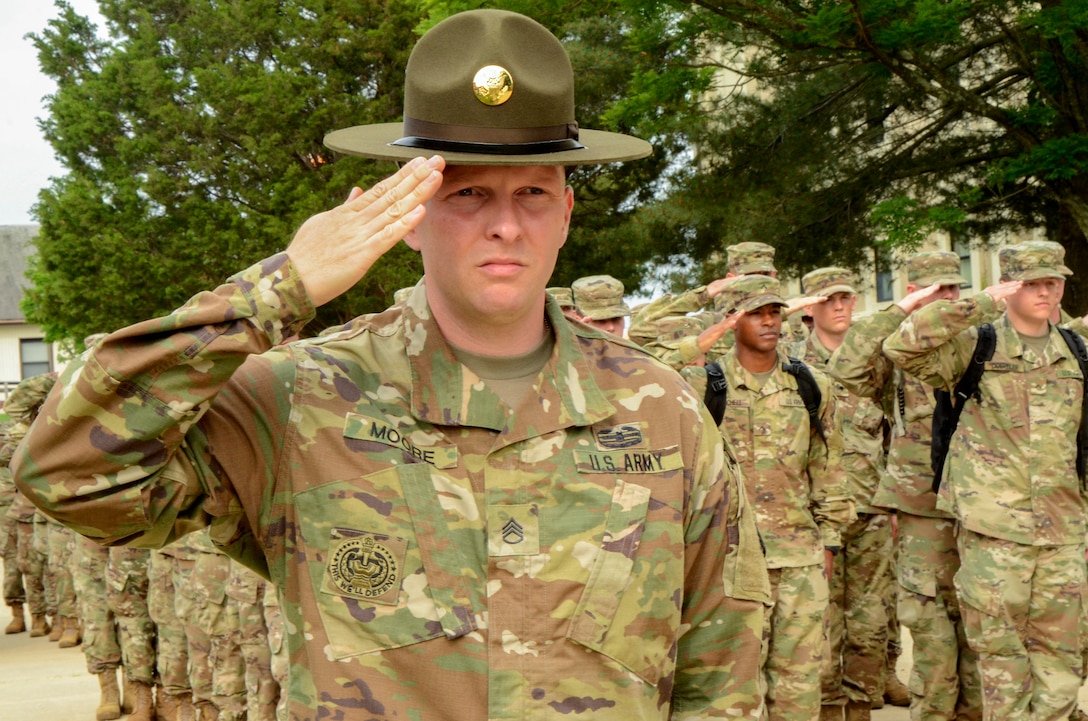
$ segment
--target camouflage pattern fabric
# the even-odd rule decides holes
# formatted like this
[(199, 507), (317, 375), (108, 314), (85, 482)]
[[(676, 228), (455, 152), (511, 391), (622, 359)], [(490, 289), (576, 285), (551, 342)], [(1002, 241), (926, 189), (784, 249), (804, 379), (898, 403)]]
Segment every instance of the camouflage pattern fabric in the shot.
[(197, 594), (204, 599), (198, 622), (207, 634), (210, 642), (210, 656), (212, 692), (212, 702), (219, 711), (219, 718), (223, 721), (240, 721), (246, 713), (245, 669), (241, 649), (238, 644), (238, 603), (227, 594), (227, 589), (232, 561), (223, 553), (203, 553), (198, 556), (191, 580)]
[[(1048, 345), (1040, 355), (1025, 345), (989, 294), (981, 293), (965, 300), (936, 302), (916, 311), (884, 343), (885, 355), (921, 380), (950, 390), (969, 363), (978, 337), (974, 326), (994, 319), (998, 345), (979, 382), (979, 401), (968, 400), (949, 448), (938, 504), (953, 512), (959, 524), (961, 566), (954, 579), (969, 642), (978, 655), (985, 718), (1023, 718), (1029, 704), (1037, 718), (1063, 718), (1072, 709), (1083, 673), (1079, 629), (1084, 582), (1085, 502), (1075, 468), (1076, 446), (1084, 382), (1078, 365), (1056, 328), (1051, 328)], [(1064, 609), (1073, 613), (1072, 631), (1053, 615)], [(1079, 576), (1071, 574), (1068, 556), (1079, 557)], [(1009, 637), (999, 643), (995, 638), (998, 628)], [(1013, 579), (1027, 570), (1027, 585)], [(1074, 663), (1065, 651), (1066, 643), (1073, 648)], [(1028, 671), (1009, 677), (1011, 669)]]
[(244, 685), (247, 701), (247, 720), (252, 721), (275, 721), (280, 691), (279, 683), (272, 677), (271, 666), (272, 654), (265, 617), (265, 598), (266, 581), (240, 564), (232, 562), (226, 595), (235, 602), (238, 620), (234, 642), (240, 650), (244, 664)]
[(953, 520), (913, 515), (901, 512), (899, 516), (898, 575), (898, 612), (900, 621), (911, 633), (913, 661), (908, 686), (910, 690), (912, 719), (920, 721), (982, 721), (982, 700), (977, 655), (967, 642), (953, 578), (960, 565)]
[(775, 255), (775, 247), (759, 242), (744, 242), (732, 245), (726, 247), (728, 272), (737, 275), (742, 275), (752, 273), (775, 273), (775, 267), (773, 263)]
[(77, 595), (80, 605), (83, 628), (82, 648), (89, 673), (95, 675), (117, 669), (121, 664), (121, 648), (114, 617), (108, 598), (107, 569), (109, 554), (108, 549), (87, 538), (77, 537), (76, 544), (79, 571), (75, 578)]
[(76, 620), (78, 616), (78, 606), (73, 576), (69, 562), (74, 552), (74, 535), (71, 530), (57, 523), (50, 522), (43, 524), (47, 538), (48, 550), (48, 561), (55, 591), (57, 616)]
[(290, 662), (286, 652), (287, 648), (284, 639), (286, 631), (277, 588), (272, 583), (265, 583), (263, 599), (265, 623), (268, 630), (268, 641), (271, 652), (271, 659), (270, 663), (272, 678), (276, 681), (279, 691), (275, 712), (276, 721), (287, 721), (287, 694), (288, 678)]
[(49, 528), (50, 524), (45, 522), (45, 518), (40, 513), (35, 515), (31, 539), (31, 545), (35, 556), (40, 560), (44, 600), (47, 615), (54, 618), (58, 615), (57, 594), (57, 586), (54, 571), (54, 566), (49, 553)]
[[(832, 378), (832, 386), (836, 399), (836, 419), (843, 446), (842, 461), (849, 490), (859, 516), (843, 533), (841, 550), (834, 557), (830, 584), (826, 634), (829, 644), (821, 681), (823, 705), (844, 705), (846, 701), (875, 702), (882, 697), (883, 677), (888, 638), (887, 609), (894, 601), (890, 570), (893, 554), (891, 523), (884, 510), (869, 504), (884, 466), (884, 412), (873, 399), (852, 393), (837, 379)], [(820, 293), (851, 292), (852, 274), (839, 268), (825, 268), (808, 274), (806, 287)], [(822, 342), (816, 332), (805, 341), (802, 359), (811, 367), (830, 370), (832, 353)]]
[[(910, 680), (912, 720), (949, 721), (962, 717), (966, 721), (979, 721), (981, 710), (980, 686), (977, 680), (977, 657), (967, 644), (952, 578), (960, 566), (952, 535), (954, 526), (949, 513), (936, 507), (937, 498), (931, 487), (930, 446), (932, 436), (933, 388), (897, 369), (883, 353), (883, 342), (907, 316), (896, 304), (883, 311), (855, 320), (828, 367), (837, 379), (854, 392), (882, 404), (892, 428), (885, 468), (873, 497), (873, 505), (897, 509), (900, 522), (896, 553), (897, 602), (899, 621), (911, 632), (913, 662)], [(949, 258), (921, 259), (915, 266), (916, 272), (941, 273), (937, 279), (949, 279)]]
[(511, 411), (455, 361), (427, 307), (425, 286), (416, 286), (406, 305), (349, 324), (339, 333), (268, 350), (300, 328), (314, 312), (289, 261), (283, 253), (253, 267), (213, 293), (201, 294), (173, 315), (115, 333), (95, 348), (78, 374), (66, 376), (16, 457), (16, 482), (53, 515), (88, 535), (159, 545), (198, 525), (212, 523), (212, 538), (254, 568), (265, 567), (281, 590), (291, 665), (289, 714), (302, 718), (365, 711), (378, 718), (438, 714), (455, 694), (465, 718), (508, 718), (599, 709), (629, 719), (757, 718), (762, 710), (757, 668), (766, 577), (746, 499), (702, 402), (678, 376), (626, 343), (564, 320), (554, 300), (546, 308), (556, 339), (552, 356), (523, 405)]
[[(175, 557), (173, 580), (175, 591), (175, 610), (184, 625), (189, 661), (189, 684), (192, 690), (194, 703), (202, 703), (212, 704), (213, 692), (213, 681), (210, 638), (199, 622), (204, 600), (196, 593), (191, 582), (198, 555), (194, 554), (192, 558)], [(195, 546), (194, 540), (201, 535), (207, 536), (206, 530), (185, 537), (189, 544)]]
[(802, 567), (783, 567), (770, 570), (773, 604), (765, 611), (764, 632), (764, 654), (761, 661), (766, 687), (766, 701), (765, 720), (770, 721), (812, 721), (819, 718), (821, 701), (820, 674), (824, 661), (823, 619), (828, 603), (828, 585), (822, 564)]
[(109, 603), (118, 624), (122, 655), (122, 663), (126, 676), (130, 680), (149, 685), (154, 685), (156, 671), (155, 628), (150, 617), (147, 600), (149, 583), (148, 568), (150, 551), (145, 549), (122, 547), (109, 548), (109, 561), (107, 567), (107, 591)]
[(1083, 630), (1086, 583), (1084, 544), (1033, 546), (961, 530), (958, 541), (962, 566), (954, 578), (965, 622), (967, 639), (979, 657), (985, 721), (1029, 719), (1067, 719), (1076, 709), (1078, 692), (1083, 682)]
[(835, 400), (828, 377), (817, 368), (811, 369), (821, 389), (820, 415), (827, 439), (826, 445), (810, 427), (808, 414), (797, 388), (797, 379), (780, 368), (788, 359), (783, 354), (773, 373), (762, 383), (739, 364), (735, 349), (721, 361), (728, 388), (727, 405), (720, 428), (722, 435), (737, 454), (749, 498), (753, 499), (758, 527), (773, 580), (778, 579), (772, 606), (765, 613), (764, 632), (765, 652), (760, 664), (767, 693), (767, 719), (786, 721), (809, 721), (819, 715), (821, 666), (823, 659), (823, 618), (827, 607), (828, 587), (824, 572), (825, 548), (842, 546), (841, 531), (856, 516), (843, 478), (841, 437), (836, 431)]
[(571, 286), (575, 308), (584, 317), (595, 320), (603, 320), (631, 316), (631, 309), (623, 302), (624, 286), (619, 280), (607, 275), (595, 275), (576, 279)]
[(658, 338), (657, 322), (666, 318), (681, 316), (703, 309), (712, 301), (705, 285), (694, 289), (677, 294), (666, 294), (651, 301), (633, 313), (628, 330), (628, 336), (630, 340), (644, 347)]
[(157, 645), (156, 650), (156, 669), (159, 682), (166, 694), (173, 696), (191, 695), (192, 690), (188, 672), (188, 646), (183, 622), (176, 614), (176, 593), (173, 581), (175, 558), (159, 550), (152, 552), (148, 566), (148, 612), (155, 625)]
[(40, 525), (29, 521), (15, 521), (17, 541), (17, 563), (19, 570), (23, 577), (27, 609), (31, 615), (46, 615), (48, 611), (44, 580), (46, 560), (34, 547), (33, 539), (35, 526)]
[(6, 422), (0, 425), (0, 558), (2, 558), (4, 571), (3, 580), (3, 594), (5, 605), (24, 604), (26, 600), (21, 571), (19, 570), (17, 556), (17, 531), (14, 518), (8, 517), (8, 512), (17, 495), (17, 491), (8, 465), (13, 447), (7, 450), (7, 432), (12, 423)]

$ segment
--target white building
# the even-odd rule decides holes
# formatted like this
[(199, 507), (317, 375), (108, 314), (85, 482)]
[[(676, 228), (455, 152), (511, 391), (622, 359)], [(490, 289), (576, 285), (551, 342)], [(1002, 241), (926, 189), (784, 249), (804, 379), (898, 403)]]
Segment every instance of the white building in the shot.
[(53, 370), (58, 367), (54, 346), (45, 342), (43, 330), (39, 326), (27, 323), (19, 304), (29, 283), (25, 275), (27, 259), (33, 252), (32, 241), (39, 229), (36, 224), (24, 225), (0, 226), (0, 335), (0, 399), (6, 398), (8, 392), (23, 379)]

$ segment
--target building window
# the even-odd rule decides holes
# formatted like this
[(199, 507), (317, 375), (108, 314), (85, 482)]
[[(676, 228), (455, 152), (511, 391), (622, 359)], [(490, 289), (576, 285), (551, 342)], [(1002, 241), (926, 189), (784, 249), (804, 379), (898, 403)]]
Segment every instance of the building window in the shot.
[(877, 302), (885, 302), (893, 300), (894, 294), (894, 281), (892, 270), (891, 253), (885, 248), (874, 248), (875, 269), (876, 273), (875, 286)]
[(20, 339), (20, 352), (21, 374), (24, 379), (52, 371), (51, 356), (49, 346), (43, 339)]
[(970, 244), (965, 237), (953, 235), (952, 240), (952, 249), (958, 256), (960, 260), (960, 275), (968, 281), (968, 287), (972, 286), (972, 260)]

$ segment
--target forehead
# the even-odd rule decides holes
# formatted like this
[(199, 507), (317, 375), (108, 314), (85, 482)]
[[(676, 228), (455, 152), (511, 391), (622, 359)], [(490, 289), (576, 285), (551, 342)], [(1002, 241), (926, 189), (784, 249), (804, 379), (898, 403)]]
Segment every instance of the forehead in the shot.
[(565, 184), (565, 174), (563, 166), (480, 166), (452, 165), (445, 168), (443, 172), (443, 183), (471, 183), (492, 184), (503, 183), (530, 184), (558, 183)]

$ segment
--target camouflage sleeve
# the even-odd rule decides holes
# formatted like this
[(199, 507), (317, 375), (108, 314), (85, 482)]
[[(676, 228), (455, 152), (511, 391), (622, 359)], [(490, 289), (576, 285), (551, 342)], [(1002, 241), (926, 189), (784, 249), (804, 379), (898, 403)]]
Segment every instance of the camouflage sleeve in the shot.
[(5, 412), (15, 423), (22, 423), (28, 426), (32, 423), (49, 392), (56, 382), (56, 373), (46, 373), (27, 378), (20, 382), (10, 393), (3, 406)]
[(809, 477), (811, 510), (825, 547), (837, 548), (842, 546), (841, 534), (843, 529), (856, 518), (855, 506), (847, 484), (845, 469), (843, 463), (843, 443), (835, 415), (837, 411), (835, 396), (828, 376), (818, 368), (811, 369), (819, 384), (822, 397), (820, 417), (826, 442), (821, 440), (814, 429), (812, 430), (806, 469)]
[(995, 319), (1003, 313), (1003, 304), (999, 307), (988, 293), (980, 292), (968, 298), (953, 301), (941, 300), (916, 310), (884, 341), (883, 348), (885, 355), (908, 374), (933, 387), (951, 391), (969, 363), (977, 338), (976, 334), (967, 332), (972, 328)]
[(699, 409), (705, 420), (699, 455), (696, 464), (685, 537), (685, 598), (681, 624), (687, 629), (678, 642), (672, 719), (685, 721), (715, 717), (758, 719), (762, 705), (759, 668), (764, 605), (770, 598), (766, 567), (758, 541), (753, 512), (744, 495), (737, 466), (725, 453), (720, 437), (706, 409)]
[(893, 304), (883, 311), (858, 320), (852, 324), (841, 345), (833, 354), (828, 366), (828, 371), (853, 394), (880, 403), (887, 385), (892, 379), (894, 365), (884, 356), (882, 347), (884, 339), (893, 332), (906, 317), (902, 309)]
[(199, 509), (214, 462), (200, 447), (190, 447), (200, 436), (187, 437), (238, 368), (252, 354), (262, 352), (298, 331), (314, 311), (294, 267), (283, 253), (248, 268), (214, 291), (199, 294), (168, 316), (140, 323), (113, 333), (64, 374), (57, 392), (50, 394), (42, 410), (45, 422), (35, 422), (12, 462), (16, 484), (33, 503), (53, 517), (85, 535), (111, 543), (128, 542), (139, 536), (151, 536), (153, 545), (167, 543), (175, 521), (186, 509)]
[(666, 317), (677, 315), (684, 315), (702, 308), (710, 301), (705, 285), (678, 295), (667, 294), (649, 303), (641, 309), (632, 317), (628, 334), (629, 339), (643, 346), (657, 338), (655, 327), (656, 321)]

